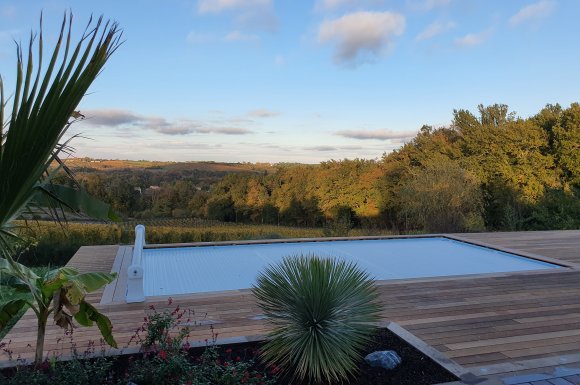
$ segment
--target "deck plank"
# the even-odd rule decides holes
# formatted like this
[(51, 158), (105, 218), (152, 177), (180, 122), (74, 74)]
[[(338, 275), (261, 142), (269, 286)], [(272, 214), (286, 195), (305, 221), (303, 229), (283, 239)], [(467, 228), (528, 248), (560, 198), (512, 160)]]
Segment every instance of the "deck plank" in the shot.
[[(520, 371), (546, 370), (559, 365), (558, 356), (577, 357), (580, 353), (580, 271), (575, 264), (580, 264), (580, 231), (453, 234), (454, 237), (477, 243), (483, 243), (559, 260), (573, 267), (546, 272), (504, 273), (495, 275), (380, 282), (378, 288), (384, 307), (383, 318), (397, 323), (447, 356), (477, 373), (486, 368), (493, 368), (494, 375)], [(191, 339), (197, 341), (211, 338), (209, 324), (213, 324), (220, 338), (265, 334), (269, 326), (262, 320), (254, 319), (260, 312), (249, 290), (230, 292), (175, 296), (171, 307), (163, 297), (149, 298), (146, 303), (136, 304), (119, 303), (124, 293), (123, 283), (118, 279), (114, 288), (105, 288), (106, 295), (113, 293), (114, 303), (100, 304), (104, 290), (90, 295), (88, 299), (111, 318), (119, 345), (124, 347), (150, 311), (149, 306), (153, 305), (159, 310), (171, 310), (178, 304), (183, 308), (193, 309), (199, 325), (193, 327)], [(81, 248), (68, 264), (81, 270), (110, 272), (113, 267), (130, 263), (129, 253), (120, 260), (116, 259), (119, 246), (93, 246)], [(17, 354), (30, 359), (33, 352), (35, 317), (29, 311), (4, 339)], [(46, 350), (65, 352), (61, 330), (50, 326), (47, 332)], [(73, 338), (79, 347), (100, 339), (97, 329), (77, 328)], [(7, 358), (0, 356), (0, 362)]]

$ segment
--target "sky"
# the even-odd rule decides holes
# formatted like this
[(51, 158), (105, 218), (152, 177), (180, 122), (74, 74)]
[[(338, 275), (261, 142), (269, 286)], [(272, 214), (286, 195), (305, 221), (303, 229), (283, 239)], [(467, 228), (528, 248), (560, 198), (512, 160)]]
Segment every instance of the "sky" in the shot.
[(43, 12), (43, 30), (46, 50), (54, 44), (64, 11), (71, 9), (74, 15), (73, 31), (78, 38), (91, 14), (116, 20), (123, 30), (123, 44), (112, 57), (79, 106), (86, 119), (72, 126), (68, 135), (81, 134), (72, 143), (78, 157), (148, 160), (243, 162), (291, 162), (314, 163), (331, 159), (358, 158), (377, 159), (411, 139), (423, 124), (441, 127), (451, 123), (454, 108), (476, 111), (478, 104), (504, 103), (523, 118), (533, 115), (548, 103), (566, 105), (580, 101), (580, 22), (580, 0), (163, 0), (99, 0), (0, 0), (0, 71), (8, 94), (13, 92), (15, 80), (15, 40), (26, 43), (31, 31), (39, 31), (39, 15)]

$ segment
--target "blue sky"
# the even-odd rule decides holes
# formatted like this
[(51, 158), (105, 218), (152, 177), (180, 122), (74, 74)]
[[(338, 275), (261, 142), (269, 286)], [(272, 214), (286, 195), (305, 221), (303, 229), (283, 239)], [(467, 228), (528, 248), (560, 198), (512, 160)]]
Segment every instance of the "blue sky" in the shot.
[(0, 69), (7, 92), (13, 92), (15, 56), (14, 39), (25, 41), (31, 30), (38, 30), (38, 18), (43, 10), (46, 47), (53, 43), (65, 9), (74, 11), (76, 33), (81, 32), (91, 12), (118, 21), (124, 31), (124, 44), (114, 55), (79, 107), (88, 119), (72, 127), (71, 134), (80, 133), (89, 139), (75, 139), (77, 156), (123, 159), (191, 160), (313, 163), (330, 159), (355, 158), (378, 158), (411, 138), (424, 123), (437, 126), (450, 124), (453, 108), (476, 109), (478, 104), (504, 103), (523, 117), (532, 115), (547, 103), (569, 104), (580, 100), (579, 0), (299, 0), (168, 0), (120, 1), (0, 0)]

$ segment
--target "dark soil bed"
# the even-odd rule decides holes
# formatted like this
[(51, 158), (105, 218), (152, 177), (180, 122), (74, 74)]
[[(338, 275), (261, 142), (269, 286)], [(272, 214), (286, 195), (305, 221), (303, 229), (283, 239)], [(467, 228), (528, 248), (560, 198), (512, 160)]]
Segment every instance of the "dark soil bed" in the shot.
[[(342, 384), (364, 385), (430, 385), (454, 381), (458, 379), (429, 358), (387, 329), (381, 329), (374, 337), (363, 355), (379, 350), (394, 350), (402, 357), (402, 364), (393, 370), (371, 367), (363, 361), (359, 366), (358, 374), (349, 381)], [(253, 361), (259, 354), (261, 342), (249, 343), (219, 346), (219, 353), (221, 357), (217, 359), (220, 363), (229, 362), (244, 362)], [(139, 354), (119, 356), (112, 359), (105, 382), (98, 381), (102, 384), (111, 384), (128, 383), (121, 380), (131, 361), (143, 360), (144, 354)], [(188, 351), (189, 360), (197, 361), (206, 348), (193, 348)], [(255, 370), (269, 376), (273, 373), (272, 369), (256, 363), (248, 370)], [(3, 375), (9, 378), (15, 375), (17, 371), (13, 368), (0, 370), (0, 382), (2, 382)], [(289, 378), (279, 378), (278, 385), (313, 385), (311, 384), (299, 384)], [(97, 368), (104, 362), (97, 359), (84, 361), (87, 368)], [(35, 384), (44, 384), (47, 379), (42, 380), (32, 371), (28, 370)], [(46, 368), (40, 372), (49, 377), (54, 376), (48, 369), (48, 363)], [(18, 384), (27, 384), (32, 383), (23, 378), (24, 382), (20, 381), (14, 382)], [(49, 381), (45, 383), (54, 384)], [(173, 383), (171, 380), (166, 383)]]
[[(395, 350), (402, 359), (402, 364), (393, 370), (386, 370), (382, 368), (374, 368), (363, 361), (359, 366), (358, 376), (343, 384), (355, 385), (430, 385), (454, 381), (459, 379), (392, 332), (387, 329), (381, 329), (373, 339), (371, 343), (365, 351), (364, 355), (380, 350)], [(261, 343), (238, 344), (223, 347), (222, 351), (231, 347), (233, 356), (239, 356), (243, 358), (255, 357)], [(290, 384), (290, 379), (281, 379), (278, 384), (285, 385)], [(200, 350), (191, 352), (198, 355)], [(292, 385), (298, 385), (296, 381), (292, 381)]]
[(381, 350), (394, 350), (402, 357), (402, 364), (398, 367), (390, 371), (380, 368), (373, 368), (364, 362), (360, 365), (360, 372), (356, 379), (348, 384), (357, 385), (365, 385), (369, 384), (384, 385), (429, 385), (459, 380), (456, 377), (393, 333), (387, 329), (382, 329), (370, 345), (365, 353), (365, 355), (374, 351)]

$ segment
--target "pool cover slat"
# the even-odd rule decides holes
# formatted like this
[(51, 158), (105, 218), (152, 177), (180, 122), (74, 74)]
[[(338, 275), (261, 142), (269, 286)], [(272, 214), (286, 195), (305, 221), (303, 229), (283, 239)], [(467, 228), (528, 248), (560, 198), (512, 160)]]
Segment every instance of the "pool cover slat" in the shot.
[(407, 239), (362, 240), (305, 242), (216, 246), (189, 247), (158, 249), (145, 249), (143, 255), (144, 279), (144, 291), (146, 296), (170, 295), (191, 293), (246, 289), (252, 286), (257, 276), (267, 265), (281, 261), (285, 256), (306, 255), (317, 255), (323, 257), (334, 257), (357, 263), (362, 268), (369, 272), (374, 279), (379, 280), (438, 277), (488, 273), (497, 273), (547, 269), (560, 267), (552, 264), (445, 238), (413, 238)]

